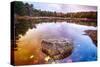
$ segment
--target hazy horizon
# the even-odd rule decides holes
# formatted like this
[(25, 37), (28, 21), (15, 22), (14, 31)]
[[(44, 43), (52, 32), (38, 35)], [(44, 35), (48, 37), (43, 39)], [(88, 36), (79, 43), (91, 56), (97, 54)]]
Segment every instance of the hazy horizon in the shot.
[(33, 2), (29, 2), (34, 5), (34, 8), (39, 9), (41, 9), (43, 11), (50, 11), (55, 12), (53, 11), (65, 13), (74, 12), (86, 12), (93, 11), (97, 11), (97, 7), (95, 6), (81, 5), (67, 4), (59, 4), (51, 3), (47, 3)]

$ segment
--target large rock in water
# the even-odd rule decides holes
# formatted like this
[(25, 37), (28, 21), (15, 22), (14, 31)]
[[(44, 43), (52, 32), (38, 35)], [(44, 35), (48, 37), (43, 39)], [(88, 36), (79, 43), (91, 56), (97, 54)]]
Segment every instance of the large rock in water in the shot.
[(72, 41), (71, 41), (67, 39), (44, 39), (44, 41), (43, 39), (41, 43), (42, 49), (42, 50), (45, 54), (49, 56), (54, 60), (58, 60), (63, 59), (69, 56), (70, 55), (71, 55), (73, 49), (73, 45)]

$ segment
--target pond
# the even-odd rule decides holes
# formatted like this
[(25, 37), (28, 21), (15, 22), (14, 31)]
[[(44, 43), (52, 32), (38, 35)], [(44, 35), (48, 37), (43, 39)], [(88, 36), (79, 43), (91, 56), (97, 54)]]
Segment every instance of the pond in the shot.
[[(21, 24), (25, 22), (20, 23), (18, 26), (16, 24), (17, 32), (20, 30), (21, 33), (17, 33), (17, 35), (20, 37), (18, 38), (20, 39), (16, 40), (16, 44), (18, 45), (17, 49), (19, 50), (15, 51), (15, 63), (20, 65), (21, 64), (40, 64), (49, 63), (44, 59), (47, 57), (41, 50), (41, 40), (44, 39), (58, 39), (65, 38), (69, 39), (73, 41), (74, 48), (72, 54), (70, 56), (60, 60), (56, 60), (55, 62), (60, 63), (75, 62), (90, 61), (96, 61), (97, 59), (97, 48), (94, 44), (90, 37), (88, 35), (84, 35), (87, 34), (83, 31), (88, 30), (97, 30), (97, 27), (92, 26), (78, 25), (80, 24), (70, 23), (66, 22), (68, 21), (64, 21), (62, 22), (59, 21), (55, 22), (46, 22), (36, 23), (38, 24), (30, 23), (32, 24), (27, 23), (26, 26), (23, 24)], [(24, 30), (26, 31), (21, 31)]]

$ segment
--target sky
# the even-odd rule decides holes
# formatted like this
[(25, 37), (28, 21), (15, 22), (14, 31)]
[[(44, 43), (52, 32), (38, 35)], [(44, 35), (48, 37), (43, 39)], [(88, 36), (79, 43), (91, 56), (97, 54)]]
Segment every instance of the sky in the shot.
[(44, 11), (50, 11), (55, 12), (53, 11), (65, 13), (72, 12), (80, 12), (93, 11), (97, 11), (97, 7), (96, 6), (92, 6), (82, 5), (78, 5), (66, 4), (62, 4), (48, 3), (44, 3), (36, 2), (32, 2), (34, 3), (30, 3), (34, 5), (34, 8), (43, 10)]

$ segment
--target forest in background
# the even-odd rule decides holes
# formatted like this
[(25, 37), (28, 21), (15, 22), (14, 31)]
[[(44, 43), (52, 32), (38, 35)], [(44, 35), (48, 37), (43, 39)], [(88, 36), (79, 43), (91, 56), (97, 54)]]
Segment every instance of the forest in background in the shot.
[[(53, 11), (55, 12), (47, 11), (42, 11), (41, 9), (37, 9), (33, 7), (35, 6), (33, 4), (25, 3), (21, 2), (23, 1), (14, 1), (14, 15), (17, 16), (24, 16), (37, 17), (56, 17), (69, 18), (69, 17), (72, 18), (86, 18), (93, 19), (97, 19), (97, 12), (92, 12), (94, 11), (88, 12), (76, 12), (74, 13), (75, 12), (71, 13), (73, 12), (69, 13), (65, 13), (59, 12)], [(37, 3), (37, 5), (38, 5), (38, 4)]]

